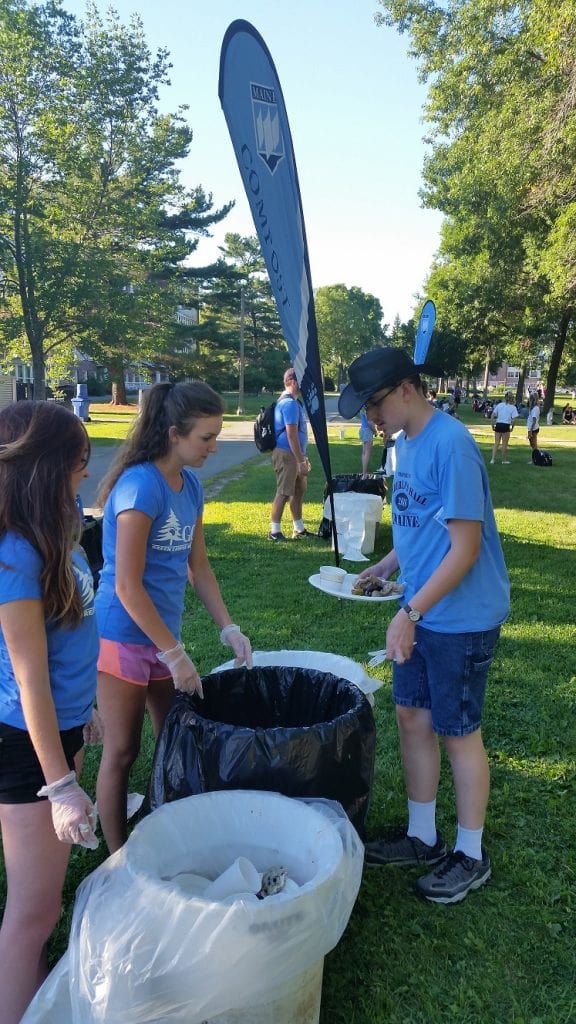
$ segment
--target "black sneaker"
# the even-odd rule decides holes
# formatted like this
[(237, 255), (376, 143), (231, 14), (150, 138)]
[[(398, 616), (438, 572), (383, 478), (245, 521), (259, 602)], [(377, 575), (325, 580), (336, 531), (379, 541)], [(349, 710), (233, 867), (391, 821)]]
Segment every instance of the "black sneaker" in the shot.
[(429, 874), (418, 879), (416, 883), (417, 893), (432, 902), (446, 904), (460, 902), (470, 891), (478, 889), (488, 881), (491, 875), (491, 864), (487, 853), (483, 848), (481, 860), (477, 860), (466, 855), (460, 851), (451, 851), (439, 866)]
[(293, 530), (292, 535), (293, 539), (305, 539), (303, 538), (317, 536), (306, 529), (301, 530), (303, 531), (299, 531)]
[(384, 838), (365, 844), (365, 865), (369, 867), (388, 865), (417, 866), (421, 865), (426, 866), (435, 864), (444, 859), (447, 853), (447, 847), (440, 832), (437, 832), (436, 843), (431, 847), (418, 838), (408, 836), (406, 830), (401, 828), (388, 829)]
[(277, 542), (287, 541), (286, 536), (282, 532), (278, 532), (274, 533), (269, 531), (268, 535), (268, 539), (272, 541)]

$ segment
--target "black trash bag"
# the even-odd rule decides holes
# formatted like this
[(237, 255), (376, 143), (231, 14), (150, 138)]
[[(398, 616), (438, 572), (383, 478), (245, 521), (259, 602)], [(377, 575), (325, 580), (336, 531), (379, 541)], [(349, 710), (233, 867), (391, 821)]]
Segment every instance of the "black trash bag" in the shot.
[(84, 517), (84, 524), (80, 544), (85, 554), (91, 570), (93, 579), (94, 590), (96, 590), (98, 585), (100, 573), (103, 566), (102, 535), (102, 519), (93, 517), (89, 515)]
[[(333, 493), (337, 493), (354, 492), (364, 494), (373, 494), (385, 499), (387, 490), (386, 481), (383, 475), (374, 473), (363, 476), (360, 474), (343, 474), (332, 477), (332, 487)], [(324, 491), (324, 501), (326, 501), (328, 494), (328, 486), (326, 483)]]
[(332, 525), (331, 520), (326, 517), (323, 517), (319, 525), (318, 529), (317, 534), (320, 539), (326, 540), (330, 540), (332, 536)]
[(362, 835), (370, 800), (374, 769), (376, 730), (371, 705), (361, 690), (352, 683), (331, 674), (295, 667), (264, 666), (226, 670), (203, 678), (204, 700), (188, 694), (178, 694), (167, 716), (155, 750), (146, 808), (153, 810), (164, 803), (207, 791), (234, 789), (251, 789), (278, 792), (289, 797), (323, 797), (339, 801), (358, 832)]

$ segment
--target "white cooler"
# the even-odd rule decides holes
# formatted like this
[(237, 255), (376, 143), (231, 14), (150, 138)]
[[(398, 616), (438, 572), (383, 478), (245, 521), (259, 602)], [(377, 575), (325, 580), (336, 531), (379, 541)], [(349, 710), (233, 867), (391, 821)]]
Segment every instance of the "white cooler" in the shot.
[[(361, 555), (367, 555), (373, 552), (375, 544), (376, 525), (382, 520), (383, 500), (377, 495), (345, 492), (334, 494), (334, 504), (339, 545), (344, 557), (345, 544), (341, 543), (349, 532), (349, 524), (353, 525), (355, 533), (360, 531), (360, 527), (363, 526), (363, 535), (360, 547)], [(324, 516), (331, 521), (331, 510), (329, 497), (324, 503)]]

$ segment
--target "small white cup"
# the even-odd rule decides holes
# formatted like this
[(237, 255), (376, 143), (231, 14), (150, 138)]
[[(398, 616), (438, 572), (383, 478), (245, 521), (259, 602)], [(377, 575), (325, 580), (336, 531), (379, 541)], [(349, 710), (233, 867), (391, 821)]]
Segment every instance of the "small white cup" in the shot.
[(326, 565), (324, 566), (320, 566), (320, 577), (322, 581), (329, 586), (336, 589), (341, 587), (343, 582), (347, 575), (346, 570), (332, 565)]
[(250, 861), (244, 857), (239, 857), (223, 873), (207, 886), (204, 892), (204, 898), (211, 900), (221, 900), (234, 895), (244, 893), (256, 894), (261, 888), (261, 875)]

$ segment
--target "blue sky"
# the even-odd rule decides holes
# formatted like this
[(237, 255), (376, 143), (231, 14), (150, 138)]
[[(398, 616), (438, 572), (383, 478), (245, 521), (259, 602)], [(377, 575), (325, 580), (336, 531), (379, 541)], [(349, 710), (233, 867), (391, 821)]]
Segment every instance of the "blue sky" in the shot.
[[(206, 263), (217, 257), (225, 232), (255, 233), (217, 92), (220, 49), (225, 30), (235, 18), (245, 18), (258, 29), (270, 49), (282, 86), (295, 147), (314, 288), (337, 283), (358, 287), (380, 298), (387, 324), (398, 313), (403, 321), (410, 316), (438, 244), (440, 214), (421, 208), (418, 195), (424, 154), (422, 112), (425, 90), (418, 82), (415, 65), (406, 55), (406, 41), (392, 30), (374, 25), (377, 0), (195, 0), (118, 0), (112, 3), (124, 22), (135, 12), (141, 16), (150, 48), (167, 47), (172, 57), (171, 87), (162, 92), (162, 106), (169, 111), (188, 103), (188, 119), (195, 135), (190, 154), (181, 171), (187, 185), (202, 184), (213, 196), (216, 207), (235, 198), (236, 208), (214, 231), (214, 239), (200, 242), (196, 262)], [(65, 9), (81, 17), (85, 10), (84, 0), (64, 0)], [(102, 11), (109, 5), (97, 2)]]

